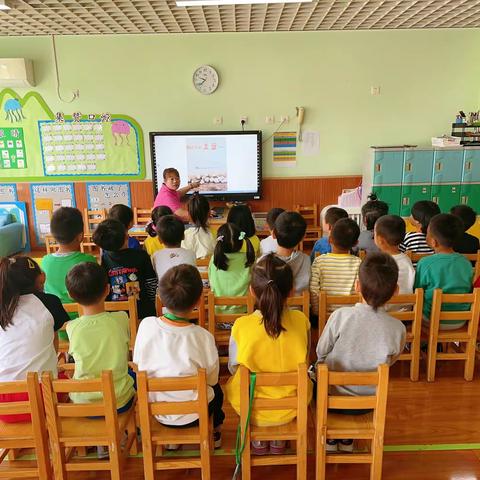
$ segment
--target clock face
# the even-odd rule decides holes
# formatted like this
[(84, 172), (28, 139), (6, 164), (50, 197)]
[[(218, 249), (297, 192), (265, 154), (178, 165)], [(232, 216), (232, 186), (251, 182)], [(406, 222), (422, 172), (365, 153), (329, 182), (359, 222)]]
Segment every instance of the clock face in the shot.
[(218, 74), (214, 68), (208, 65), (203, 65), (196, 69), (193, 75), (193, 82), (196, 89), (201, 93), (207, 95), (212, 93), (216, 90), (218, 86), (219, 80)]

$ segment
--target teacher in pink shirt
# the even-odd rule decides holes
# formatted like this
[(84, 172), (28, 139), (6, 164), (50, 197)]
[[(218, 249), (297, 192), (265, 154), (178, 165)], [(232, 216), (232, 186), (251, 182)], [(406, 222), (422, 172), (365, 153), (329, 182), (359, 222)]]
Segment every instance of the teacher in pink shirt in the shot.
[(186, 222), (190, 221), (190, 217), (188, 211), (183, 205), (181, 201), (182, 196), (191, 190), (200, 187), (200, 182), (192, 183), (185, 187), (180, 188), (180, 178), (178, 170), (174, 168), (168, 168), (163, 171), (163, 179), (164, 181), (156, 197), (153, 207), (154, 208), (158, 206), (166, 206), (170, 207), (174, 214)]

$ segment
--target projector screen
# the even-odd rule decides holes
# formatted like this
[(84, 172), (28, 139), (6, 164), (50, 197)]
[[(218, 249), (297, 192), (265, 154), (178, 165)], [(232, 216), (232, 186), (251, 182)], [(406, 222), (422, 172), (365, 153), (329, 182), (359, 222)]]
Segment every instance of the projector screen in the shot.
[(210, 198), (220, 200), (260, 199), (261, 194), (261, 131), (247, 131), (243, 132), (150, 132), (152, 167), (154, 181), (155, 195), (163, 183), (163, 170), (167, 168), (175, 168), (179, 171), (182, 187), (194, 182), (200, 182), (199, 192)]

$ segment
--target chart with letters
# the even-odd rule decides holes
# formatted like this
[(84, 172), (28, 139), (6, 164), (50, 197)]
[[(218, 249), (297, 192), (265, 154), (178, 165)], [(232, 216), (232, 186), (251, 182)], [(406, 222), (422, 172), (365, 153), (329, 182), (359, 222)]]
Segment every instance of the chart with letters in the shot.
[(105, 183), (89, 182), (86, 184), (87, 192), (87, 201), (89, 210), (109, 209), (116, 204), (123, 204), (131, 207), (130, 186), (128, 182), (109, 182)]

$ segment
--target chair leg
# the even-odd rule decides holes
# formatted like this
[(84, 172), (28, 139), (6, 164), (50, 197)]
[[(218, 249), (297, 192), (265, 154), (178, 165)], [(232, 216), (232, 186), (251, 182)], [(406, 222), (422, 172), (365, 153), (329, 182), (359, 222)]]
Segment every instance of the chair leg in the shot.
[(121, 480), (121, 467), (120, 448), (120, 444), (110, 443), (109, 446), (110, 470), (111, 476), (111, 480)]
[(316, 448), (316, 480), (325, 480), (326, 460), (326, 452), (325, 448), (326, 438), (326, 427), (323, 427), (320, 431), (320, 429), (317, 430), (316, 441), (315, 450)]
[(372, 441), (372, 462), (370, 472), (370, 480), (381, 480), (382, 478), (383, 451), (383, 442), (379, 442), (377, 438)]
[(467, 381), (472, 381), (473, 379), (475, 363), (476, 343), (476, 338), (468, 342), (466, 346), (466, 358), (464, 372), (464, 379)]
[(307, 476), (307, 435), (305, 431), (305, 434), (300, 436), (296, 444), (297, 466), (297, 480), (306, 480)]
[(241, 469), (242, 475), (242, 480), (251, 480), (251, 454), (250, 437), (248, 434), (246, 441), (244, 450), (242, 456), (242, 465)]
[(63, 447), (57, 443), (58, 444), (51, 443), (51, 449), (52, 461), (54, 470), (55, 478), (57, 480), (67, 480), (67, 474), (65, 466), (65, 451)]
[(152, 446), (151, 439), (147, 439), (143, 437), (143, 431), (142, 434), (142, 447), (144, 470), (144, 476), (145, 480), (155, 480), (154, 458), (154, 452), (153, 448), (157, 449)]
[[(431, 330), (429, 337), (428, 349), (427, 354), (427, 381), (432, 383), (435, 379), (435, 375), (437, 356), (438, 334), (434, 334)], [(433, 329), (432, 325), (430, 325), (430, 329)]]

